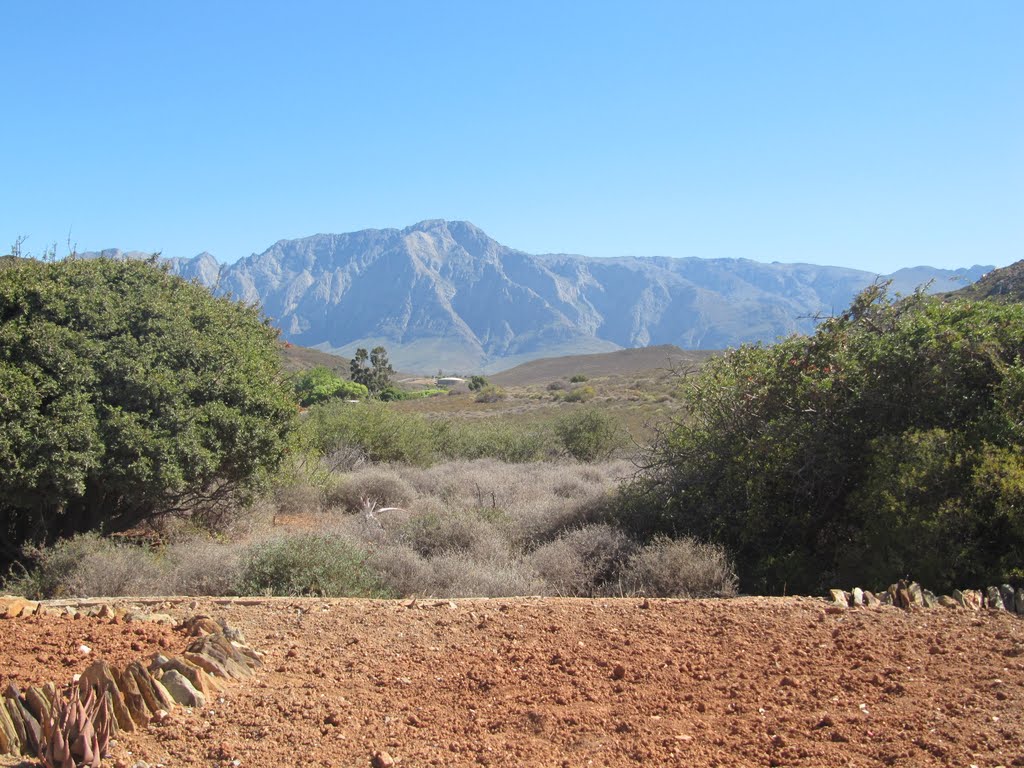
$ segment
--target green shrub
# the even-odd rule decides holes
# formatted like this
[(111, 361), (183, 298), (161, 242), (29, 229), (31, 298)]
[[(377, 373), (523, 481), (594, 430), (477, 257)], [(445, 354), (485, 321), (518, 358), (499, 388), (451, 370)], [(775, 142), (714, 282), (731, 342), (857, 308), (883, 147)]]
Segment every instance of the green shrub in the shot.
[(488, 384), (479, 389), (475, 397), (475, 402), (486, 403), (492, 403), (504, 400), (507, 396), (505, 390), (497, 386)]
[(848, 311), (823, 323), (813, 337), (793, 337), (770, 347), (746, 346), (710, 361), (700, 375), (687, 380), (684, 395), (689, 417), (664, 428), (646, 464), (652, 468), (647, 495), (655, 511), (647, 519), (657, 531), (684, 533), (722, 544), (733, 554), (746, 592), (817, 591), (841, 583), (878, 589), (907, 574), (939, 591), (969, 584), (1001, 583), (1013, 578), (1024, 549), (1024, 515), (1020, 512), (1024, 479), (1024, 306), (934, 299), (919, 294), (898, 302), (888, 300), (881, 285), (861, 293)]
[(580, 461), (590, 462), (609, 458), (616, 450), (625, 444), (626, 434), (617, 420), (612, 416), (596, 409), (591, 408), (586, 410), (565, 414), (557, 420), (554, 426), (554, 432), (560, 446), (567, 454)]
[(359, 400), (366, 399), (369, 395), (369, 391), (365, 385), (346, 380), (329, 369), (323, 366), (318, 366), (298, 375), (295, 382), (296, 395), (301, 405), (306, 407), (335, 398), (350, 400)]
[(562, 398), (565, 402), (574, 403), (579, 403), (586, 402), (592, 399), (596, 394), (594, 388), (589, 385), (584, 385), (575, 387), (564, 394)]
[(237, 591), (244, 595), (343, 597), (388, 597), (388, 593), (366, 564), (367, 557), (364, 552), (339, 538), (325, 535), (305, 534), (272, 539), (250, 546), (244, 554)]
[(550, 455), (550, 431), (546, 425), (526, 424), (504, 419), (482, 419), (435, 423), (437, 430), (437, 447), (444, 457), (450, 459), (468, 459), (491, 458), (510, 463), (523, 463), (542, 459)]
[(569, 380), (570, 383), (582, 383), (588, 381), (588, 377), (583, 374), (577, 374), (572, 376)]
[(396, 412), (383, 403), (370, 403), (350, 404), (330, 402), (311, 408), (301, 427), (305, 444), (318, 455), (327, 455), (345, 448), (356, 447), (367, 460), (378, 463), (397, 462), (428, 466), (435, 458), (436, 429), (422, 416)]
[(282, 462), (297, 407), (281, 371), (276, 332), (255, 308), (211, 295), (206, 289), (173, 276), (150, 262), (71, 259), (50, 263), (25, 259), (0, 268), (0, 479), (0, 568), (17, 556), (23, 543), (40, 543), (102, 527), (108, 531), (125, 530), (153, 518), (186, 510), (197, 516), (250, 496)]

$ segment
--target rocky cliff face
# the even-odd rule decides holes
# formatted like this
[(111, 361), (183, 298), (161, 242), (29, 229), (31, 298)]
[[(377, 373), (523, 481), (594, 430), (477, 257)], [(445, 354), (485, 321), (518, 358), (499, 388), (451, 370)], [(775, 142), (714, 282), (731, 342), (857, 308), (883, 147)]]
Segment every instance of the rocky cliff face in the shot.
[[(386, 345), (395, 364), (407, 370), (488, 371), (505, 368), (532, 358), (666, 343), (694, 349), (716, 349), (751, 341), (769, 341), (794, 332), (812, 331), (817, 318), (845, 308), (854, 294), (879, 276), (858, 270), (800, 264), (765, 264), (747, 260), (681, 258), (590, 258), (572, 255), (532, 255), (501, 245), (469, 222), (430, 220), (409, 227), (282, 240), (264, 252), (220, 268), (209, 254), (169, 261), (174, 272), (248, 301), (258, 301), (291, 342), (346, 354), (359, 346)], [(910, 291), (919, 283), (935, 278), (934, 290), (949, 290), (977, 278), (989, 268), (977, 267), (953, 272), (921, 267), (893, 275), (897, 290)]]

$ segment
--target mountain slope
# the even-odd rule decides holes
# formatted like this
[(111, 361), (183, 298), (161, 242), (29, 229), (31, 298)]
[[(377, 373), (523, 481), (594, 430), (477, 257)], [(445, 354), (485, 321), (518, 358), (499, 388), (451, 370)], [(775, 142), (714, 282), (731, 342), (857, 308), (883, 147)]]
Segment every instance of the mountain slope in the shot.
[[(349, 355), (359, 346), (386, 345), (395, 364), (411, 371), (492, 371), (544, 356), (605, 352), (621, 348), (666, 344), (692, 349), (717, 349), (749, 341), (772, 341), (789, 333), (812, 331), (818, 317), (842, 310), (856, 293), (879, 276), (858, 270), (802, 264), (765, 264), (748, 260), (680, 258), (626, 258), (598, 259), (566, 254), (532, 255), (499, 244), (469, 222), (430, 220), (402, 229), (373, 230), (279, 241), (267, 250), (220, 268), (209, 254), (169, 261), (173, 271), (248, 301), (258, 301), (290, 342)], [(893, 275), (901, 282), (936, 280), (932, 290), (950, 290), (985, 273), (986, 267), (952, 271), (918, 268)]]
[(985, 299), (1003, 303), (1024, 302), (1024, 259), (1004, 268), (996, 269), (986, 274), (974, 283), (951, 293), (945, 294), (950, 297), (974, 299)]

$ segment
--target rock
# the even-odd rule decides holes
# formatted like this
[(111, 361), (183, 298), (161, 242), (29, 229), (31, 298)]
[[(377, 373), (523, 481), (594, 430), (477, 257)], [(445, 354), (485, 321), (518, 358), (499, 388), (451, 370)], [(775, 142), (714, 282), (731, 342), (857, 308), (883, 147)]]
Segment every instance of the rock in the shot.
[(0, 702), (0, 754), (20, 754), (21, 748), (21, 742), (17, 732), (5, 705)]
[(881, 600), (872, 592), (868, 591), (864, 591), (863, 598), (865, 606), (869, 608), (876, 608), (882, 604)]
[(38, 720), (32, 715), (18, 698), (8, 699), (8, 703), (18, 708), (24, 726), (26, 739), (23, 743), (23, 754), (33, 755), (34, 756), (39, 754), (39, 748), (42, 736), (42, 730)]
[(111, 619), (116, 615), (114, 610), (112, 606), (108, 604), (103, 604), (100, 608), (96, 615), (98, 618)]
[(911, 582), (907, 589), (911, 606), (920, 607), (922, 608), (926, 606), (922, 588), (917, 582)]
[(112, 670), (106, 662), (99, 660), (92, 664), (83, 672), (79, 682), (79, 686), (84, 698), (90, 688), (97, 691), (98, 696), (106, 692), (110, 693), (112, 710), (117, 727), (133, 733), (135, 729), (135, 723), (127, 707)]
[(1003, 603), (1002, 596), (998, 587), (991, 586), (987, 588), (985, 596), (985, 604), (989, 609), (998, 610), (1005, 610)]
[(160, 681), (178, 704), (189, 707), (201, 707), (205, 705), (206, 699), (205, 695), (195, 688), (189, 680), (175, 668), (166, 671)]
[(617, 680), (621, 680), (625, 677), (626, 673), (626, 669), (624, 665), (620, 664), (616, 664), (613, 668), (612, 675), (612, 679)]
[[(206, 670), (211, 673), (226, 677), (239, 678), (251, 676), (252, 674), (247, 657), (241, 653), (238, 647), (221, 634), (211, 634), (199, 638), (191, 643), (188, 648), (188, 652), (198, 654), (215, 662), (222, 672), (216, 672), (211, 669)], [(197, 660), (192, 662), (206, 669), (206, 665)]]
[(144, 700), (147, 708), (150, 712), (155, 713), (159, 710), (171, 708), (165, 700), (159, 694), (153, 686), (153, 680), (146, 669), (138, 662), (133, 662), (126, 667), (125, 673), (132, 676)]
[(911, 603), (911, 597), (908, 585), (904, 580), (900, 580), (897, 584), (891, 585), (889, 589), (893, 594), (893, 604), (897, 607), (905, 610), (909, 610)]
[(371, 764), (372, 768), (394, 768), (397, 764), (396, 760), (388, 753), (384, 751), (379, 751), (374, 753), (371, 759)]
[(222, 630), (221, 626), (209, 616), (203, 615), (197, 615), (187, 619), (182, 623), (182, 627), (186, 632), (188, 636), (200, 636), (212, 634), (220, 634)]
[(22, 751), (27, 753), (27, 738), (24, 721), (21, 717), (20, 708), (14, 699), (4, 697), (3, 704), (16, 735), (16, 741)]
[(961, 609), (963, 606), (961, 602), (950, 596), (943, 595), (938, 598), (938, 604), (943, 607), (953, 609)]
[(1008, 584), (999, 585), (999, 590), (1004, 609), (1012, 613), (1016, 613), (1014, 601), (1014, 589)]
[(982, 593), (978, 590), (967, 589), (961, 593), (964, 599), (965, 607), (971, 610), (980, 610), (984, 604)]
[(927, 589), (923, 589), (922, 592), (923, 603), (925, 608), (936, 608), (939, 604), (938, 599), (934, 593)]
[(41, 723), (46, 722), (49, 718), (51, 710), (51, 704), (41, 689), (35, 686), (30, 686), (25, 693), (25, 704), (30, 713)]
[[(178, 672), (188, 679), (192, 686), (206, 697), (211, 697), (224, 690), (220, 685), (203, 670), (184, 659), (175, 657), (170, 659), (160, 668), (165, 672), (173, 670)], [(163, 680), (162, 676), (157, 679)]]
[(1024, 588), (1018, 588), (1015, 593), (1015, 612), (1019, 615), (1024, 616)]
[(893, 593), (888, 590), (881, 593), (877, 596), (880, 605), (884, 605), (891, 606), (894, 604), (893, 599)]
[(864, 592), (858, 587), (854, 587), (852, 591), (852, 605), (858, 607), (862, 607), (864, 604)]
[(25, 615), (31, 615), (39, 608), (39, 603), (18, 597), (2, 597), (0, 600), (0, 617), (5, 618), (15, 618)]
[(183, 655), (184, 659), (206, 671), (208, 674), (227, 679), (235, 676), (229, 674), (222, 664), (204, 653), (195, 653), (186, 651)]
[(145, 699), (133, 675), (127, 669), (118, 676), (118, 686), (133, 721), (140, 727), (144, 727), (150, 722), (151, 710), (147, 707)]
[(175, 702), (173, 698), (161, 681), (155, 678), (151, 677), (150, 680), (154, 692), (163, 703), (162, 709), (173, 710)]

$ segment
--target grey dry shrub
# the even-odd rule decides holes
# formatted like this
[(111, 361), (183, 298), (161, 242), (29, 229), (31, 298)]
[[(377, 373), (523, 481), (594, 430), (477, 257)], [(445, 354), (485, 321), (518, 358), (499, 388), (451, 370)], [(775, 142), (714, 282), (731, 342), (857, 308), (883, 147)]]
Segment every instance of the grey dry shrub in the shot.
[(628, 594), (668, 597), (731, 597), (737, 594), (737, 577), (732, 563), (722, 547), (688, 538), (674, 539), (658, 538), (631, 557), (621, 573), (623, 590)]

